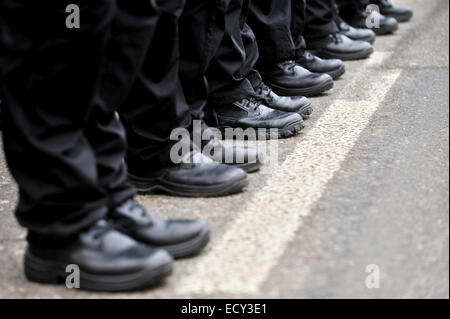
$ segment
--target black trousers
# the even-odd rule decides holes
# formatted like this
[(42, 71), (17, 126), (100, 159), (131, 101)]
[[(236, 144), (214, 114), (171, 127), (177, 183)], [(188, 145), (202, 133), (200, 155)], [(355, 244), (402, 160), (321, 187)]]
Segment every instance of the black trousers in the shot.
[(302, 57), (306, 48), (306, 43), (303, 36), (305, 28), (306, 18), (306, 0), (263, 0), (259, 1), (252, 1), (248, 22), (257, 37), (260, 54), (260, 59), (257, 68), (262, 68), (267, 65), (293, 59), (296, 60)]
[(335, 4), (335, 0), (306, 0), (306, 15), (304, 35), (306, 41), (320, 38), (332, 33), (339, 32), (335, 21), (335, 13), (334, 8)]
[(216, 54), (211, 62), (207, 75), (209, 86), (209, 101), (210, 105), (227, 104), (232, 103), (244, 98), (247, 98), (255, 94), (252, 82), (257, 86), (259, 75), (254, 69), (259, 57), (259, 53), (255, 35), (246, 22), (248, 16), (250, 0), (238, 0), (233, 3), (233, 15), (238, 14), (230, 18), (230, 21), (234, 21), (233, 25), (227, 29), (223, 39)]
[[(210, 85), (210, 96), (209, 100), (211, 105), (228, 104), (246, 97), (250, 97), (255, 94), (254, 90), (262, 81), (261, 77), (255, 69), (262, 69), (267, 66), (290, 59), (296, 59), (302, 56), (306, 46), (302, 35), (304, 26), (305, 0), (270, 0), (250, 1), (241, 1), (242, 8), (240, 19), (233, 30), (228, 31), (223, 42), (208, 71), (208, 78)], [(291, 20), (291, 13), (296, 15)], [(292, 35), (295, 34), (295, 41)]]
[[(268, 65), (288, 60), (295, 59), (295, 43), (291, 31), (294, 14), (298, 14), (298, 12), (293, 12), (291, 7), (296, 0), (256, 0), (251, 2), (250, 14), (248, 19), (248, 23), (254, 32), (258, 41), (258, 45), (260, 53), (260, 58), (259, 65)], [(299, 23), (298, 18), (296, 18), (296, 22)], [(304, 2), (303, 0), (297, 2)]]
[[(139, 56), (154, 22), (150, 17), (156, 14), (149, 1), (134, 1), (131, 9), (126, 0), (79, 0), (82, 20), (81, 29), (67, 29), (65, 25), (67, 1), (53, 0), (32, 1), (4, 0), (0, 2), (0, 27), (2, 31), (0, 41), (0, 52), (1, 94), (4, 100), (2, 105), (4, 121), (3, 130), (4, 148), (9, 168), (19, 187), (19, 201), (16, 214), (20, 223), (34, 233), (57, 238), (69, 237), (107, 215), (110, 208), (135, 195), (135, 190), (126, 181), (126, 168), (123, 162), (126, 146), (125, 134), (122, 125), (114, 114), (114, 106), (105, 98), (110, 93), (123, 98), (124, 92), (110, 76), (114, 63), (107, 60), (107, 56), (114, 55), (112, 39), (123, 40), (123, 51), (133, 58)], [(135, 60), (129, 72), (123, 74), (126, 81), (133, 80), (132, 70), (140, 69)]]
[(291, 24), (291, 31), (292, 37), (294, 41), (295, 49), (294, 57), (296, 60), (302, 57), (306, 49), (306, 42), (304, 37), (306, 18), (306, 0), (291, 0), (291, 9), (292, 13)]
[[(339, 11), (339, 16), (345, 20), (354, 16), (357, 16), (361, 14), (365, 9), (369, 2), (368, 0), (335, 0)], [(376, 0), (369, 1), (376, 4)]]
[[(256, 87), (262, 82), (261, 77), (255, 69), (262, 69), (267, 66), (290, 59), (297, 59), (302, 56), (307, 46), (302, 35), (305, 25), (305, 15), (306, 5), (305, 0), (260, 0), (256, 1), (242, 1), (242, 10), (240, 22), (231, 34), (227, 34), (218, 54), (214, 59), (208, 72), (208, 79), (210, 83), (210, 99), (211, 105), (223, 103), (228, 104), (242, 98), (252, 96)], [(248, 4), (250, 10), (247, 18)]]
[(205, 73), (225, 33), (225, 29), (230, 27), (230, 14), (236, 16), (235, 10), (232, 6), (233, 0), (157, 0), (161, 15), (155, 28), (154, 35), (144, 61), (143, 68), (138, 72), (137, 79), (132, 88), (131, 93), (119, 112), (127, 132), (129, 148), (126, 157), (130, 172), (140, 174), (156, 169), (173, 165), (170, 159), (170, 150), (175, 142), (169, 139), (174, 128), (190, 128), (193, 120), (203, 120), (204, 110), (208, 94), (208, 88)]

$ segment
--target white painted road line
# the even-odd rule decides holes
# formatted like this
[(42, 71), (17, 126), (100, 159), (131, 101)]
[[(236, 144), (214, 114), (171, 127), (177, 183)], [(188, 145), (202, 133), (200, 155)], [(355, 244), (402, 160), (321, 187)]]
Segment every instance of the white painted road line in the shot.
[(191, 274), (183, 279), (176, 288), (178, 294), (209, 294), (215, 292), (225, 292), (235, 294), (251, 294), (256, 293), (282, 255), (301, 224), (301, 216), (307, 216), (313, 206), (320, 198), (328, 182), (339, 169), (346, 156), (400, 74), (400, 70), (392, 70), (385, 73), (382, 77), (368, 83), (360, 82), (361, 78), (353, 80), (365, 84), (371, 93), (364, 100), (355, 102), (338, 99), (321, 117), (263, 189), (258, 192), (243, 212), (238, 214), (225, 233), (205, 255), (199, 258)]
[(377, 67), (382, 66), (385, 62), (386, 60), (390, 59), (393, 54), (393, 52), (391, 51), (375, 51), (370, 57), (367, 61), (367, 64), (365, 64), (369, 67)]
[(382, 77), (365, 84), (370, 90), (369, 98), (362, 101), (337, 100), (318, 120), (314, 126), (305, 136), (264, 188), (259, 191), (245, 209), (236, 216), (225, 233), (210, 249), (206, 254), (199, 258), (189, 275), (177, 285), (176, 292), (183, 295), (200, 294), (209, 294), (219, 292), (234, 294), (256, 294), (294, 237), (302, 222), (302, 216), (307, 216), (316, 202), (320, 199), (327, 184), (340, 167), (347, 155), (401, 73), (401, 70), (389, 70)]

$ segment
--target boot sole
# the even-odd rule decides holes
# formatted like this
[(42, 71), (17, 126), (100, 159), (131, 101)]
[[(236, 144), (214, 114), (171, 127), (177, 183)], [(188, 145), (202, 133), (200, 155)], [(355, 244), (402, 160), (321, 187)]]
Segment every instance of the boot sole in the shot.
[(345, 65), (343, 63), (338, 69), (327, 72), (325, 72), (333, 78), (333, 80), (336, 80), (342, 76), (346, 71)]
[(399, 26), (397, 25), (395, 26), (380, 28), (375, 28), (371, 29), (377, 34), (375, 35), (385, 35), (390, 34), (397, 30), (398, 30)]
[(368, 57), (374, 52), (373, 48), (368, 49), (368, 50), (351, 53), (333, 53), (328, 51), (320, 50), (311, 50), (312, 53), (322, 58), (329, 59), (339, 59), (344, 61), (364, 59)]
[(376, 35), (373, 37), (368, 37), (360, 38), (356, 38), (352, 37), (354, 38), (348, 36), (351, 40), (358, 41), (362, 41), (367, 42), (371, 44), (374, 44), (376, 39)]
[(376, 36), (374, 37), (369, 37), (358, 39), (361, 41), (365, 41), (371, 44), (372, 45), (374, 44), (376, 40)]
[[(155, 268), (143, 270), (135, 273), (123, 275), (103, 275), (91, 274), (80, 270), (80, 288), (84, 290), (92, 291), (115, 292), (140, 290), (160, 284), (164, 279), (172, 273), (173, 269), (172, 263), (168, 263)], [(64, 284), (68, 275), (65, 270), (67, 265), (62, 264), (58, 262), (50, 261), (34, 256), (27, 250), (25, 257), (25, 275), (28, 280), (34, 282), (48, 284)]]
[[(234, 166), (242, 169), (247, 173), (254, 173), (260, 170), (261, 166), (261, 163), (259, 162), (257, 163), (249, 163), (235, 164), (231, 165)], [(230, 165), (232, 164), (228, 164)]]
[(269, 84), (275, 93), (280, 96), (302, 96), (309, 97), (316, 96), (329, 90), (333, 88), (334, 84), (333, 80), (331, 78), (329, 81), (320, 83), (314, 86), (305, 88), (288, 88), (279, 86), (275, 84)]
[(236, 181), (223, 183), (221, 184), (210, 186), (195, 186), (171, 183), (160, 178), (142, 178), (129, 174), (129, 180), (136, 188), (139, 194), (152, 194), (161, 192), (170, 195), (184, 197), (220, 197), (238, 193), (243, 191), (243, 190), (248, 184), (247, 178), (241, 179)]
[(310, 101), (309, 103), (301, 108), (298, 112), (303, 118), (304, 119), (309, 119), (311, 115), (313, 112), (312, 104)]
[(408, 13), (410, 14), (398, 15), (395, 16), (393, 15), (383, 14), (386, 16), (395, 18), (398, 22), (406, 22), (410, 20), (413, 16), (413, 14), (412, 14)]
[(195, 256), (199, 253), (206, 247), (209, 242), (210, 238), (210, 232), (209, 228), (206, 228), (194, 238), (190, 240), (176, 245), (167, 246), (159, 247), (165, 250), (171, 254), (173, 258), (177, 259), (191, 257)]
[[(293, 136), (299, 132), (304, 128), (303, 121), (301, 118), (301, 120), (293, 122), (289, 124), (282, 128), (279, 128), (277, 136), (272, 136), (271, 129), (266, 129), (266, 132), (261, 136), (259, 135), (259, 128), (258, 133), (256, 136), (242, 136), (242, 140), (243, 139), (248, 138), (253, 138), (257, 140), (263, 140), (261, 139), (270, 140), (277, 139), (288, 138)], [(230, 126), (222, 126), (218, 128), (221, 132), (224, 140), (226, 136), (225, 131), (227, 129), (238, 129)], [(241, 137), (236, 136), (238, 140), (241, 140)], [(265, 128), (260, 128), (261, 130)]]

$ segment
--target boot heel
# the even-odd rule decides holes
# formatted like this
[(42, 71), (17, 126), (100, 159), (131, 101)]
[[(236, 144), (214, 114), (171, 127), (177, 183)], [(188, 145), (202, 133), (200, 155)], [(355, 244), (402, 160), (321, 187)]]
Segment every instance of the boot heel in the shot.
[(61, 279), (59, 275), (60, 271), (55, 263), (44, 260), (32, 255), (28, 249), (25, 255), (24, 263), (25, 275), (28, 280), (33, 282), (44, 283), (56, 284), (61, 282)]
[(156, 178), (151, 178), (145, 179), (145, 180), (136, 176), (129, 174), (128, 175), (128, 181), (135, 186), (139, 195), (143, 195), (150, 194), (154, 193), (160, 190), (160, 184), (159, 186), (160, 181)]

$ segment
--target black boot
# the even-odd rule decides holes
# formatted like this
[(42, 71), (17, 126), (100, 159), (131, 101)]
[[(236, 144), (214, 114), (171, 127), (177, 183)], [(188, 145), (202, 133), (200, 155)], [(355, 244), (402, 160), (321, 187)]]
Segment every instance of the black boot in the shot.
[(334, 33), (322, 38), (312, 41), (307, 44), (310, 51), (319, 57), (328, 59), (333, 58), (343, 60), (354, 60), (367, 58), (369, 56), (373, 53), (373, 47), (368, 42), (362, 41), (355, 41), (340, 33)]
[(203, 136), (207, 136), (207, 141), (202, 140), (201, 146), (203, 155), (208, 157), (217, 163), (221, 163), (237, 167), (242, 169), (247, 173), (252, 173), (258, 171), (262, 164), (262, 155), (256, 148), (243, 146), (229, 146), (223, 143), (221, 139), (216, 136), (214, 129), (208, 127), (203, 130)]
[(116, 223), (116, 227), (122, 232), (136, 240), (152, 247), (162, 248), (167, 251), (175, 258), (180, 258), (189, 257), (197, 254), (206, 246), (209, 241), (210, 230), (206, 224), (197, 220), (173, 220), (167, 221), (148, 213), (143, 207), (133, 200), (129, 200), (118, 207), (110, 214), (111, 219)]
[(332, 77), (327, 74), (323, 74), (313, 73), (297, 64), (295, 61), (289, 60), (272, 66), (260, 71), (265, 83), (270, 86), (275, 93), (281, 96), (307, 96), (305, 97), (315, 96), (331, 89), (334, 85)]
[[(303, 118), (297, 113), (290, 113), (272, 109), (262, 104), (254, 98), (248, 98), (226, 105), (221, 105), (213, 106), (219, 124), (219, 128), (222, 132), (224, 138), (240, 138), (239, 133), (235, 130), (245, 131), (244, 134), (248, 134), (243, 138), (256, 139), (264, 138), (266, 139), (291, 137), (303, 128)], [(272, 136), (275, 130), (277, 136)], [(229, 136), (231, 134), (234, 136)]]
[(340, 33), (345, 35), (349, 38), (353, 40), (365, 41), (371, 43), (369, 44), (373, 44), (376, 38), (376, 36), (375, 32), (367, 28), (355, 28), (351, 26), (339, 17), (336, 22), (338, 26)]
[(218, 163), (207, 157), (197, 150), (192, 150), (183, 156), (181, 163), (157, 170), (149, 170), (145, 173), (134, 173), (131, 167), (128, 175), (130, 182), (136, 186), (138, 192), (145, 194), (151, 193), (160, 192), (175, 196), (190, 197), (215, 197), (224, 196), (241, 192), (248, 185), (247, 174), (240, 168)]
[(380, 12), (382, 14), (387, 17), (391, 17), (396, 19), (399, 22), (404, 22), (408, 21), (412, 18), (413, 14), (413, 13), (412, 9), (406, 7), (398, 6), (394, 5), (387, 0), (374, 0), (375, 4), (379, 6)]
[[(359, 13), (348, 18), (347, 21), (350, 25), (356, 28), (369, 28), (373, 30), (377, 35), (383, 35), (392, 33), (398, 29), (398, 21), (394, 18), (385, 16), (381, 14), (376, 11), (372, 11), (371, 13), (365, 12), (367, 11), (363, 11)], [(373, 26), (374, 22), (379, 22), (379, 26)]]
[(301, 115), (305, 119), (309, 118), (313, 111), (311, 106), (311, 102), (305, 97), (301, 96), (293, 97), (279, 96), (268, 86), (261, 82), (258, 87), (255, 88), (256, 98), (262, 103), (270, 108), (286, 112), (297, 113)]
[(28, 237), (29, 246), (25, 256), (25, 275), (30, 281), (42, 283), (57, 284), (64, 284), (69, 275), (66, 271), (67, 266), (72, 265), (79, 268), (80, 289), (112, 292), (134, 290), (148, 287), (159, 283), (172, 272), (172, 258), (169, 253), (162, 249), (151, 248), (114, 229), (114, 223), (105, 220), (101, 220), (79, 235), (67, 240), (45, 238), (36, 234), (30, 233)]
[(308, 51), (305, 51), (302, 57), (296, 61), (299, 65), (313, 73), (325, 73), (331, 76), (335, 80), (342, 76), (346, 72), (344, 61), (337, 59), (322, 59), (314, 55)]

